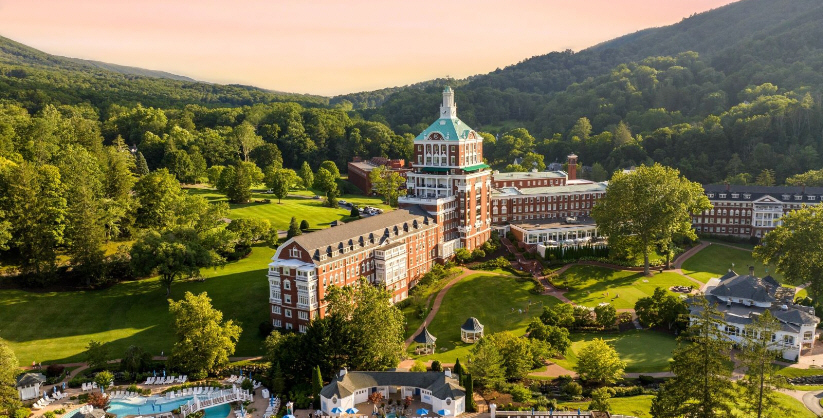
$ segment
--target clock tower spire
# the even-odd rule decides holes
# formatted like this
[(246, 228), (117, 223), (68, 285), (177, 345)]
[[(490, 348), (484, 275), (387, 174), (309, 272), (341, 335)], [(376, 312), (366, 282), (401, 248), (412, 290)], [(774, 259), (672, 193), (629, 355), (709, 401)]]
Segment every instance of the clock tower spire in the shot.
[(454, 101), (454, 93), (452, 89), (448, 86), (446, 86), (443, 92), (443, 102), (440, 108), (440, 119), (453, 119), (457, 117), (456, 115), (457, 107)]

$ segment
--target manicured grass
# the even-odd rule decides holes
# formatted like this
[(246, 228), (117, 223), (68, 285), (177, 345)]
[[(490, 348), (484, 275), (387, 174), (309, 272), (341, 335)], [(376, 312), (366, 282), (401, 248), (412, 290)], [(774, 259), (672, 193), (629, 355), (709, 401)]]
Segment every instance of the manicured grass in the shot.
[(632, 330), (616, 334), (575, 333), (571, 335), (572, 345), (562, 360), (552, 360), (557, 364), (569, 370), (574, 370), (577, 363), (577, 353), (592, 340), (600, 337), (613, 346), (627, 366), (625, 372), (630, 373), (644, 373), (668, 371), (672, 353), (677, 344), (674, 336), (650, 330)]
[[(612, 414), (619, 414), (632, 416), (640, 418), (652, 418), (649, 413), (654, 395), (639, 395), (639, 396), (613, 398), (609, 401), (612, 408)], [(570, 410), (588, 410), (589, 401), (583, 401), (579, 402), (560, 402), (557, 406)]]
[(803, 369), (792, 367), (783, 367), (777, 370), (777, 374), (789, 378), (823, 375), (823, 369), (817, 368)]
[[(712, 244), (695, 254), (683, 263), (682, 268), (684, 273), (704, 283), (713, 278), (718, 278), (727, 273), (731, 267), (739, 274), (748, 274), (748, 266), (755, 265), (755, 275), (762, 277), (766, 275), (766, 270), (763, 264), (758, 261), (752, 256), (752, 252), (740, 249), (717, 244)], [(769, 270), (769, 274), (779, 281), (783, 282), (783, 276), (775, 272), (774, 266), (770, 266)]]
[[(66, 292), (33, 292), (18, 290), (0, 290), (0, 338), (9, 341), (21, 365), (29, 364), (33, 361), (60, 363), (84, 361), (83, 351), (91, 338), (106, 343), (113, 358), (119, 358), (129, 345), (141, 346), (154, 355), (169, 354), (173, 343), (173, 336), (165, 289), (156, 278), (118, 284), (106, 290)], [(222, 311), (225, 319), (232, 319), (241, 323), (243, 330), (235, 356), (254, 356), (264, 352), (258, 330), (259, 323), (269, 320), (267, 294), (267, 265), (275, 250), (259, 245), (248, 258), (215, 270), (203, 270), (204, 282), (189, 281), (173, 283), (170, 297), (178, 301), (187, 290), (195, 293), (208, 292), (214, 307)]]
[[(278, 204), (278, 199), (271, 194), (253, 193), (252, 200), (259, 199), (271, 199), (271, 203), (230, 204), (230, 218), (251, 218), (268, 219), (278, 230), (287, 230), (292, 216), (296, 217), (298, 221), (308, 220), (311, 228), (327, 228), (332, 221), (344, 219), (350, 215), (350, 209), (341, 207), (335, 208), (329, 208), (322, 205), (322, 200), (297, 197), (288, 197), (283, 199)], [(379, 197), (370, 197), (354, 195), (345, 195), (339, 198), (363, 207), (367, 205), (387, 210), (392, 209), (383, 203)], [(214, 189), (196, 188), (188, 188), (188, 192), (202, 196), (212, 202), (223, 201), (228, 199)]]
[[(438, 360), (444, 363), (454, 363), (457, 358), (466, 358), (473, 344), (464, 344), (460, 338), (460, 326), (470, 317), (475, 316), (484, 326), (485, 335), (508, 330), (516, 335), (522, 335), (531, 319), (540, 315), (543, 306), (549, 306), (560, 302), (557, 298), (532, 293), (533, 282), (508, 276), (476, 274), (463, 278), (451, 288), (445, 296), (438, 312), (428, 329), (437, 339), (437, 350), (435, 354), (421, 357), (422, 360)], [(524, 313), (519, 313), (517, 309), (522, 309)], [(448, 351), (440, 351), (444, 347)]]
[(564, 296), (577, 303), (589, 307), (594, 307), (603, 302), (611, 303), (616, 309), (633, 309), (636, 301), (640, 298), (652, 295), (656, 287), (668, 289), (672, 286), (696, 286), (694, 282), (676, 273), (660, 273), (648, 278), (641, 272), (619, 271), (601, 267), (579, 265), (572, 267), (561, 275), (555, 283), (561, 287), (570, 289)]
[[(418, 296), (415, 293), (422, 292), (421, 298), (428, 301), (425, 312), (429, 312), (436, 296), (447, 284), (457, 276), (463, 273), (463, 268), (456, 267), (451, 270), (452, 273), (435, 283), (425, 287), (425, 289), (418, 287), (413, 290), (414, 294), (413, 298)], [(422, 319), (418, 314), (416, 307), (410, 303), (401, 310), (405, 319), (406, 328), (404, 338), (410, 337), (419, 327), (425, 318), (425, 315)]]

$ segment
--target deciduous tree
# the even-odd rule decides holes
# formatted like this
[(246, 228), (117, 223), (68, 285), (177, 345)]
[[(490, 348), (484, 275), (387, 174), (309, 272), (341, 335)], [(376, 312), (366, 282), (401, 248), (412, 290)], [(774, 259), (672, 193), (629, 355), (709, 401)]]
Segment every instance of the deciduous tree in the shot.
[(303, 161), (302, 165), (297, 174), (300, 178), (302, 182), (303, 187), (307, 189), (313, 186), (314, 182), (314, 174), (309, 165), (307, 161)]
[(810, 296), (815, 299), (823, 296), (823, 240), (819, 239), (823, 236), (823, 205), (802, 208), (789, 212), (781, 217), (781, 224), (765, 235), (760, 245), (754, 248), (754, 256), (765, 263), (775, 265), (777, 269), (786, 279), (788, 283), (798, 285), (809, 283), (807, 287)]
[(297, 180), (298, 178), (295, 172), (290, 169), (278, 169), (273, 166), (267, 168), (265, 176), (265, 180), (267, 187), (271, 189), (274, 195), (278, 197), (278, 203), (281, 203), (281, 199), (287, 196), (290, 189)]
[(378, 194), (384, 197), (384, 202), (393, 207), (397, 206), (397, 198), (406, 194), (406, 190), (403, 186), (407, 180), (398, 173), (389, 170), (384, 166), (377, 166), (369, 174), (369, 178), (373, 187)]
[(103, 343), (94, 340), (90, 340), (86, 348), (85, 358), (90, 369), (96, 369), (105, 367), (110, 358), (107, 347)]
[(169, 361), (172, 366), (191, 374), (192, 379), (203, 379), (208, 373), (216, 371), (228, 364), (228, 358), (233, 354), (242, 329), (231, 320), (224, 321), (222, 312), (212, 307), (211, 300), (205, 292), (198, 295), (186, 292), (183, 299), (179, 301), (169, 300), (169, 310), (173, 317), (173, 325), (176, 338)]
[(622, 245), (644, 255), (644, 273), (649, 275), (649, 253), (659, 245), (667, 246), (675, 235), (696, 239), (696, 235), (692, 227), (691, 214), (712, 208), (700, 184), (688, 180), (680, 174), (678, 170), (655, 164), (651, 166), (640, 166), (635, 172), (625, 173), (621, 171), (616, 172), (607, 186), (606, 195), (593, 207), (592, 214), (598, 225), (598, 229), (605, 235), (609, 237), (611, 245)]
[(613, 383), (622, 377), (626, 363), (620, 359), (619, 355), (613, 347), (598, 337), (582, 348), (578, 354), (578, 363), (575, 369), (583, 380), (595, 382), (603, 384), (609, 384)]
[(256, 134), (254, 126), (249, 123), (244, 121), (244, 122), (234, 128), (232, 132), (232, 136), (238, 145), (245, 162), (249, 161), (252, 150), (264, 144), (262, 137)]
[(14, 416), (15, 411), (21, 407), (18, 391), (16, 389), (16, 378), (19, 372), (18, 361), (13, 351), (5, 340), (0, 339), (0, 415)]
[(497, 347), (494, 342), (486, 338), (481, 338), (472, 348), (470, 361), (468, 369), (471, 374), (475, 377), (478, 384), (483, 387), (492, 387), (496, 384), (505, 380), (505, 371), (503, 365), (503, 359)]
[(767, 309), (762, 314), (758, 316), (749, 324), (745, 326), (740, 353), (737, 357), (746, 370), (745, 377), (739, 383), (743, 386), (746, 400), (744, 409), (756, 416), (757, 418), (787, 416), (789, 411), (783, 410), (776, 398), (775, 389), (784, 386), (785, 380), (777, 373), (777, 367), (771, 362), (781, 353), (777, 342), (772, 340), (773, 336), (782, 328), (779, 322)]

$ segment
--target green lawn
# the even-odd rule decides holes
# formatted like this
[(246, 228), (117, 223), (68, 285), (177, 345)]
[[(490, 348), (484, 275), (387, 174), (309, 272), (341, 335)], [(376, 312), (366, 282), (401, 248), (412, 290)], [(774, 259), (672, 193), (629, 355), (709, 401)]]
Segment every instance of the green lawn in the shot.
[[(638, 396), (614, 398), (610, 399), (610, 404), (612, 408), (611, 414), (619, 414), (632, 416), (640, 418), (652, 418), (649, 413), (654, 395), (640, 395)], [(558, 407), (573, 411), (579, 409), (584, 410), (588, 410), (589, 401), (582, 401), (578, 402), (559, 402)]]
[[(336, 208), (330, 208), (322, 206), (322, 200), (298, 197), (285, 197), (279, 204), (276, 197), (270, 194), (253, 193), (252, 200), (259, 199), (272, 199), (271, 203), (230, 204), (230, 218), (251, 218), (268, 219), (278, 230), (287, 230), (292, 216), (297, 217), (298, 221), (308, 220), (311, 228), (327, 228), (332, 221), (344, 219), (350, 215), (350, 209), (340, 207)], [(369, 197), (357, 195), (345, 195), (339, 198), (361, 206), (371, 206), (388, 210), (392, 209), (383, 203), (379, 197)], [(213, 189), (199, 188), (187, 188), (188, 193), (201, 195), (212, 202), (225, 201), (226, 197)], [(308, 195), (314, 195), (311, 191)]]
[(561, 287), (570, 289), (564, 296), (577, 303), (589, 307), (594, 307), (603, 302), (611, 303), (618, 309), (633, 309), (636, 301), (640, 298), (652, 295), (656, 287), (662, 287), (667, 289), (674, 285), (687, 286), (694, 286), (696, 283), (676, 273), (663, 273), (648, 277), (644, 276), (642, 272), (619, 271), (606, 268), (593, 266), (577, 265), (564, 272), (555, 283)]
[(668, 371), (672, 353), (677, 344), (674, 336), (650, 330), (631, 330), (631, 331), (613, 334), (577, 333), (571, 335), (572, 345), (563, 360), (552, 360), (559, 365), (569, 370), (573, 370), (577, 363), (577, 354), (587, 343), (596, 338), (602, 338), (614, 347), (621, 359), (627, 363), (626, 373), (644, 373)]
[[(684, 262), (682, 266), (682, 271), (686, 274), (704, 283), (713, 278), (720, 277), (728, 272), (729, 269), (734, 265), (733, 269), (739, 274), (748, 274), (748, 266), (755, 265), (755, 275), (762, 277), (766, 275), (765, 268), (762, 263), (754, 259), (752, 252), (717, 244), (713, 244), (703, 249)], [(773, 265), (769, 270), (769, 274), (779, 281), (783, 281), (783, 276), (775, 272)]]
[[(22, 365), (38, 362), (74, 362), (83, 361), (82, 355), (89, 340), (93, 339), (106, 343), (112, 356), (119, 358), (129, 345), (142, 346), (152, 354), (169, 353), (173, 342), (171, 323), (165, 290), (156, 278), (138, 281), (122, 283), (105, 290), (65, 292), (32, 292), (17, 290), (0, 290), (0, 338), (8, 340)], [(267, 265), (275, 250), (258, 245), (249, 257), (216, 270), (203, 270), (204, 282), (178, 282), (172, 285), (171, 299), (180, 299), (185, 291), (197, 293), (206, 291), (213, 300), (213, 305), (224, 313), (224, 318), (239, 321), (244, 329), (236, 351), (237, 356), (259, 355), (263, 352), (262, 340), (258, 332), (258, 324), (268, 320), (268, 285), (266, 277)]]
[(817, 368), (803, 369), (792, 367), (781, 367), (777, 372), (778, 375), (784, 376), (788, 378), (823, 375), (823, 369)]
[[(610, 399), (610, 404), (612, 408), (612, 414), (620, 414), (634, 416), (640, 418), (651, 418), (650, 411), (653, 395), (642, 395), (638, 396), (614, 398)], [(781, 416), (796, 418), (814, 418), (815, 414), (810, 411), (799, 401), (785, 394), (778, 393), (776, 398), (781, 407), (787, 409), (787, 413)], [(587, 400), (582, 402), (561, 402), (558, 406), (571, 410), (576, 410), (579, 408), (587, 411), (589, 403)]]
[[(475, 274), (464, 278), (453, 286), (446, 295), (437, 314), (428, 329), (437, 339), (437, 350), (435, 354), (421, 357), (422, 360), (438, 360), (445, 363), (454, 363), (457, 358), (466, 358), (472, 345), (463, 343), (460, 339), (460, 326), (470, 317), (475, 316), (484, 326), (484, 333), (489, 334), (504, 331), (510, 331), (517, 335), (522, 335), (531, 319), (540, 315), (542, 307), (560, 303), (555, 297), (532, 294), (533, 285), (532, 281), (519, 279), (509, 276)], [(524, 312), (529, 306), (531, 300), (531, 305), (528, 312)], [(523, 309), (524, 313), (519, 313), (517, 309)], [(440, 351), (444, 347), (448, 351)]]

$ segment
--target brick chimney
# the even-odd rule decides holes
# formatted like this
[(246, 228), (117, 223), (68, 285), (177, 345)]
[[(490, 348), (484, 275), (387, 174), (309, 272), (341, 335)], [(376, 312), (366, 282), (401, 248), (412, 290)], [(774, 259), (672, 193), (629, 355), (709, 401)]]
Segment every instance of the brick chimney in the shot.
[(574, 154), (567, 155), (568, 160), (567, 177), (568, 180), (576, 180), (576, 172), (577, 160), (578, 156)]

